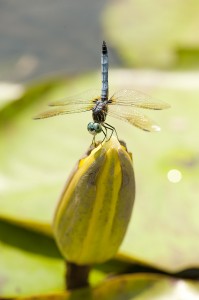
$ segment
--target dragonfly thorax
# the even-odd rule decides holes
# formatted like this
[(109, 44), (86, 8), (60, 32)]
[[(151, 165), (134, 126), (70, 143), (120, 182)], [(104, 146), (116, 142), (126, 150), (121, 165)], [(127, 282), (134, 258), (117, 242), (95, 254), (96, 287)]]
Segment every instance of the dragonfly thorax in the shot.
[(92, 110), (92, 113), (93, 121), (97, 123), (101, 123), (105, 122), (107, 113), (108, 113), (108, 101), (104, 101), (98, 100)]

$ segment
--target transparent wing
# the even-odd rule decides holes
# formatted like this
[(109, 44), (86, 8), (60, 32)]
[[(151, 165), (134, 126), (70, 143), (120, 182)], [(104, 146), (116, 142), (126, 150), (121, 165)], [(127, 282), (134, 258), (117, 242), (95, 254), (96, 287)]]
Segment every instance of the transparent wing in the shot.
[(170, 105), (165, 102), (158, 100), (154, 99), (151, 97), (143, 93), (138, 91), (125, 89), (126, 90), (121, 90), (115, 93), (110, 99), (110, 105), (116, 105), (128, 106), (132, 106), (140, 108), (158, 110), (165, 109), (170, 107)]
[(46, 111), (35, 116), (34, 119), (42, 119), (51, 117), (65, 114), (78, 113), (88, 111), (92, 109), (93, 107), (93, 103), (90, 104), (86, 103), (84, 104), (71, 104), (73, 105), (68, 104), (67, 107), (61, 107), (54, 109)]
[(39, 114), (33, 118), (36, 119), (42, 119), (65, 114), (78, 113), (88, 111), (92, 109), (96, 100), (100, 99), (100, 91), (98, 90), (89, 90), (87, 91), (82, 93), (74, 96), (70, 96), (66, 98), (59, 101), (54, 102), (48, 105), (53, 106), (59, 106), (55, 109), (49, 110)]
[(132, 107), (122, 106), (124, 107), (115, 106), (111, 106), (110, 104), (108, 111), (108, 115), (127, 122), (134, 126), (139, 128), (143, 130), (151, 132), (160, 131), (161, 129), (156, 123), (146, 116), (138, 111), (138, 109)]
[(50, 103), (49, 106), (61, 106), (70, 105), (83, 104), (87, 105), (86, 104), (94, 103), (94, 102), (102, 97), (100, 97), (101, 93), (100, 90), (94, 89), (90, 89), (92, 90), (88, 90), (76, 95), (66, 97), (66, 98), (59, 100), (55, 102)]

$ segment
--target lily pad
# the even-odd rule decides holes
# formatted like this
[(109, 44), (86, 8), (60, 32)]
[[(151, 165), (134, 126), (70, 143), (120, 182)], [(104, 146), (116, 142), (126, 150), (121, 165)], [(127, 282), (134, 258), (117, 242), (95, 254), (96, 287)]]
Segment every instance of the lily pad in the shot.
[[(87, 123), (91, 118), (88, 114), (80, 116), (72, 115), (67, 118), (63, 117), (50, 119), (45, 121), (37, 121), (33, 120), (34, 116), (43, 109), (47, 109), (46, 104), (52, 101), (52, 99), (62, 98), (74, 85), (74, 90), (78, 92), (78, 87), (69, 81), (68, 88), (67, 87), (66, 81), (60, 80), (60, 82), (51, 83), (47, 82), (28, 89), (24, 96), (17, 101), (6, 106), (0, 113), (1, 119), (0, 123), (1, 141), (1, 146), (0, 195), (0, 214), (3, 219), (36, 229), (37, 227), (48, 234), (51, 232), (50, 225), (55, 206), (67, 177), (71, 170), (75, 161), (85, 150), (88, 146), (90, 141), (90, 136), (86, 134), (84, 136), (81, 129), (83, 124), (86, 132)], [(88, 80), (86, 76), (79, 81), (80, 87)], [(50, 129), (49, 125), (51, 122), (55, 124)], [(81, 141), (82, 147), (78, 147)], [(40, 143), (43, 147), (38, 147)]]
[[(171, 104), (172, 109), (161, 112), (145, 112), (158, 122), (164, 130), (159, 134), (152, 134), (143, 132), (119, 121), (108, 118), (108, 122), (115, 126), (119, 137), (127, 142), (128, 150), (133, 152), (134, 165), (137, 187), (136, 201), (131, 222), (124, 241), (119, 252), (119, 258), (140, 262), (173, 272), (194, 266), (198, 268), (199, 254), (199, 244), (198, 240), (199, 228), (198, 214), (199, 206), (198, 196), (199, 192), (198, 181), (199, 168), (198, 159), (199, 144), (198, 139), (198, 117), (197, 106), (199, 94), (199, 89), (185, 89), (183, 85), (175, 87), (175, 82), (179, 82), (179, 73), (164, 73), (164, 82), (173, 82), (172, 88), (159, 85), (159, 75), (148, 93)], [(68, 175), (75, 164), (91, 143), (92, 138), (86, 131), (87, 124), (91, 119), (91, 112), (70, 115), (33, 122), (32, 117), (44, 109), (47, 102), (61, 98), (66, 94), (74, 94), (93, 86), (98, 79), (93, 75), (92, 78), (84, 77), (73, 82), (63, 82), (33, 95), (28, 91), (21, 100), (9, 105), (0, 112), (1, 124), (0, 130), (1, 134), (1, 179), (0, 217), (14, 223), (50, 234), (51, 234), (50, 226), (56, 204)], [(126, 80), (125, 88), (132, 88), (133, 78), (142, 78), (142, 72), (132, 75), (129, 71), (125, 73), (112, 73), (112, 81), (119, 89), (124, 87), (121, 77)], [(176, 169), (182, 178), (177, 182), (173, 182), (169, 176), (169, 172)], [(149, 78), (154, 74), (148, 72)], [(189, 73), (187, 77), (189, 82)]]
[[(65, 283), (66, 265), (59, 252), (52, 238), (15, 226), (5, 222), (0, 221), (0, 284), (0, 299), (11, 297), (40, 294), (40, 296), (49, 293), (57, 293), (65, 290)], [(91, 270), (90, 277), (90, 281), (91, 285), (95, 285), (103, 280), (107, 274), (121, 272), (125, 269), (125, 264), (112, 261), (107, 264), (102, 265), (100, 269), (95, 267)]]
[(77, 291), (53, 294), (46, 295), (42, 296), (41, 295), (32, 297), (21, 298), (21, 300), (55, 300), (67, 300), (71, 299), (76, 300), (83, 299), (94, 300), (92, 299), (114, 300), (118, 300), (122, 299), (129, 300), (147, 300), (151, 299), (156, 300), (170, 299), (171, 300), (182, 299), (197, 300), (199, 291), (199, 284), (195, 282), (180, 280), (162, 276), (158, 275), (148, 274), (140, 274), (138, 275), (129, 275), (119, 276), (108, 280), (93, 289), (82, 289)]
[(0, 224), (0, 266), (1, 264), (0, 273), (0, 298), (4, 296), (4, 297), (20, 295), (29, 295), (38, 293), (55, 292), (60, 291), (64, 286), (64, 265), (56, 246), (52, 239), (27, 230), (18, 228), (15, 226), (7, 224), (1, 221)]
[(103, 18), (104, 29), (108, 37), (107, 38), (117, 50), (120, 56), (127, 66), (150, 68), (148, 67), (157, 67), (166, 68), (171, 67), (190, 68), (198, 69), (199, 53), (199, 41), (198, 32), (199, 20), (198, 16), (199, 10), (199, 2), (196, 0), (180, 0), (163, 2), (156, 0), (147, 1), (147, 0), (127, 0), (123, 1), (114, 1), (109, 4)]

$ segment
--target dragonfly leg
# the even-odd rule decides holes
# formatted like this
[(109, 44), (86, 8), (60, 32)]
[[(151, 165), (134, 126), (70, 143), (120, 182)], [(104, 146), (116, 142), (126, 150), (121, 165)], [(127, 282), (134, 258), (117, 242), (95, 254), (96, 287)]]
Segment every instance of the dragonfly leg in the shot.
[(96, 144), (95, 140), (95, 136), (93, 136), (92, 143), (90, 144), (95, 146)]
[[(108, 128), (104, 127), (105, 131), (101, 128), (102, 133), (103, 131), (104, 136), (103, 140), (99, 143), (103, 143), (107, 136), (107, 129)], [(95, 138), (97, 134), (97, 132), (93, 137), (91, 145), (92, 145), (96, 146), (97, 144), (95, 140)]]
[(107, 129), (110, 129), (111, 130), (111, 134), (109, 138), (106, 140), (109, 141), (110, 140), (113, 134), (114, 131), (118, 140), (119, 140), (116, 129), (114, 129), (116, 128), (107, 123), (104, 123), (103, 126), (106, 130), (106, 137), (107, 135)]
[(102, 141), (100, 142), (103, 143), (107, 136), (107, 128), (105, 127), (104, 126), (105, 132), (104, 132), (103, 128), (102, 131), (104, 135), (104, 137)]

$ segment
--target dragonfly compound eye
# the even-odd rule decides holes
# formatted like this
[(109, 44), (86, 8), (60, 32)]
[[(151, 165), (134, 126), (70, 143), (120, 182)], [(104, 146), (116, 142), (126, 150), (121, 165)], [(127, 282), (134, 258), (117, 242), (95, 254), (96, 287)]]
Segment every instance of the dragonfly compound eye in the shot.
[(94, 123), (93, 126), (96, 133), (96, 134), (101, 132), (102, 130), (102, 128), (100, 124), (98, 123)]
[(93, 135), (95, 135), (101, 132), (102, 130), (102, 128), (100, 124), (99, 123), (89, 122), (89, 125), (88, 123), (87, 128), (90, 134), (91, 133)]
[(93, 122), (89, 122), (87, 126), (87, 128), (90, 134), (91, 133), (92, 135), (96, 135), (96, 133), (94, 127), (94, 123)]

